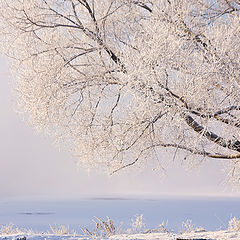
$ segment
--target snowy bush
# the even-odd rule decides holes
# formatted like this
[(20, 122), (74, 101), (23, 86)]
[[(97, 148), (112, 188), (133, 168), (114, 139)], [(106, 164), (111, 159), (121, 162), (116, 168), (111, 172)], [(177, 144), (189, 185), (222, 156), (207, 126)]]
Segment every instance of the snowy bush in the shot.
[(141, 215), (137, 215), (136, 214), (135, 219), (131, 219), (132, 225), (131, 223), (131, 228), (127, 230), (127, 233), (139, 233), (143, 232), (144, 228), (146, 224), (144, 222), (143, 218), (143, 214), (139, 214)]
[(53, 234), (58, 235), (69, 235), (70, 233), (69, 226), (59, 225), (55, 224), (54, 226), (50, 225), (50, 229)]
[(231, 231), (240, 231), (240, 219), (238, 219), (235, 217), (234, 217), (231, 219), (230, 220), (228, 224), (228, 230)]
[(13, 235), (20, 234), (31, 234), (34, 232), (30, 229), (21, 229), (17, 227), (14, 224), (10, 223), (12, 224), (4, 225), (0, 225), (0, 235), (11, 235), (15, 234)]

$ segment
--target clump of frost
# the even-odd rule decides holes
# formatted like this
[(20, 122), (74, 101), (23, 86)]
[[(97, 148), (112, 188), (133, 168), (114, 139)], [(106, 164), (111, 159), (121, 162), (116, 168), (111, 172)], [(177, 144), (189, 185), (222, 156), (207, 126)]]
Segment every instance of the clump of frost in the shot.
[(183, 233), (190, 233), (195, 231), (195, 226), (192, 222), (192, 220), (188, 220), (190, 219), (186, 220), (186, 222), (182, 222), (182, 226), (180, 232)]
[(180, 231), (180, 233), (192, 233), (201, 232), (205, 232), (206, 230), (204, 228), (200, 227), (196, 227), (192, 222), (192, 220), (188, 220), (190, 219), (186, 220), (186, 222), (182, 222), (182, 227)]
[(17, 227), (13, 224), (10, 224), (6, 225), (1, 225), (0, 228), (0, 235), (8, 235), (19, 234), (23, 234), (27, 232), (30, 233), (32, 233), (32, 230), (21, 229)]
[(235, 231), (239, 232), (240, 230), (240, 219), (238, 219), (235, 217), (233, 217), (233, 218), (229, 220), (228, 225), (228, 230), (231, 231)]
[(143, 214), (139, 214), (141, 215), (137, 215), (136, 214), (135, 219), (131, 219), (132, 225), (131, 223), (131, 228), (127, 230), (128, 235), (129, 234), (134, 233), (139, 233), (143, 232), (144, 229), (146, 225), (144, 222)]
[(100, 218), (96, 217), (95, 218), (93, 221), (96, 225), (95, 229), (91, 230), (90, 230), (85, 227), (83, 228), (81, 227), (82, 232), (87, 236), (98, 237), (103, 236), (101, 237), (111, 236), (116, 234), (116, 228), (114, 224), (113, 220), (108, 217), (107, 216), (107, 220), (104, 220)]
[(70, 232), (69, 226), (55, 224), (54, 226), (50, 225), (49, 225), (51, 232), (52, 233), (56, 235), (68, 235), (72, 234)]

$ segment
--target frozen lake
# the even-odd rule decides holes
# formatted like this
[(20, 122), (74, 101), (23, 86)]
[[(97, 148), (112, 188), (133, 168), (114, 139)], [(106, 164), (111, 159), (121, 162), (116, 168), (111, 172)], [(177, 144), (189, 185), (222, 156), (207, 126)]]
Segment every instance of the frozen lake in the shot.
[(81, 233), (80, 227), (87, 227), (92, 230), (95, 226), (91, 219), (95, 216), (105, 219), (107, 216), (114, 220), (116, 226), (122, 224), (124, 229), (131, 228), (131, 220), (138, 214), (143, 214), (146, 228), (154, 228), (164, 221), (168, 221), (168, 228), (177, 231), (180, 229), (182, 222), (190, 218), (197, 227), (202, 227), (209, 230), (227, 229), (228, 221), (231, 217), (240, 217), (240, 198), (172, 198), (150, 199), (124, 198), (93, 198), (89, 199), (70, 200), (32, 201), (0, 201), (0, 224), (13, 224), (21, 228), (30, 228), (36, 231), (41, 231), (45, 232), (49, 230), (49, 224), (53, 225), (57, 224), (66, 225), (80, 233)]

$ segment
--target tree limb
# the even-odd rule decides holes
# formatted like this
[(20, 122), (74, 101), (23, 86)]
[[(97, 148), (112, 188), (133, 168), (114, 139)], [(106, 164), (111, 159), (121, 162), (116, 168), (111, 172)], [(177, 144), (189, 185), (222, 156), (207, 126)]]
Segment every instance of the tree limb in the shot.
[(240, 154), (233, 155), (215, 154), (210, 153), (205, 151), (202, 151), (194, 149), (184, 146), (183, 145), (166, 143), (167, 144), (161, 143), (157, 144), (155, 144), (148, 147), (142, 150), (141, 151), (136, 159), (130, 163), (127, 164), (120, 167), (120, 168), (114, 170), (109, 174), (112, 175), (119, 171), (128, 167), (132, 166), (139, 161), (139, 159), (144, 152), (152, 148), (161, 147), (168, 147), (181, 149), (197, 155), (200, 155), (206, 157), (217, 159), (227, 160), (234, 159), (240, 159)]
[(239, 152), (240, 152), (240, 141), (236, 140), (227, 140), (210, 131), (208, 131), (202, 126), (195, 121), (190, 115), (184, 114), (184, 118), (187, 124), (196, 132), (203, 135), (204, 136), (211, 141), (221, 146), (222, 147)]

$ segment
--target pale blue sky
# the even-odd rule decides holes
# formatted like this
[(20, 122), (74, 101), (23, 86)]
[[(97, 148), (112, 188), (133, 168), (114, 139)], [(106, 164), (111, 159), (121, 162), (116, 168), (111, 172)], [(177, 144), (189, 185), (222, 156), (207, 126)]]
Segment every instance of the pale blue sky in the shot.
[(11, 90), (14, 83), (14, 78), (9, 78), (8, 67), (5, 59), (1, 56), (0, 63), (0, 107), (1, 111), (0, 138), (0, 199), (17, 198), (32, 196), (70, 197), (125, 195), (145, 195), (149, 196), (166, 194), (175, 195), (238, 195), (230, 191), (230, 188), (221, 184), (224, 176), (220, 170), (222, 165), (215, 161), (211, 161), (192, 173), (188, 173), (180, 167), (175, 165), (167, 171), (167, 175), (163, 180), (158, 174), (148, 170), (138, 173), (119, 174), (112, 177), (94, 172), (89, 175), (84, 170), (76, 168), (75, 159), (69, 153), (58, 150), (46, 137), (36, 134), (31, 127), (21, 120), (19, 116), (14, 110), (14, 96)]

